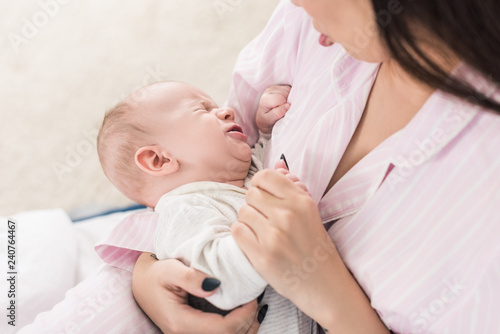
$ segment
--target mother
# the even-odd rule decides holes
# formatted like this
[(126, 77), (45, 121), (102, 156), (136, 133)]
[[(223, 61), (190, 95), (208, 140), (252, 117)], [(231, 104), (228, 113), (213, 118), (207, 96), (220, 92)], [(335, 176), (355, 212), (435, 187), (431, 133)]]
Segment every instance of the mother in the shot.
[[(498, 91), (500, 48), (500, 3), (496, 0), (389, 0), (292, 0), (282, 0), (264, 32), (243, 51), (236, 66), (229, 105), (239, 112), (239, 121), (254, 142), (257, 134), (253, 120), (259, 96), (268, 85), (279, 83), (292, 85), (289, 101), (292, 106), (284, 119), (276, 124), (264, 164), (271, 168), (282, 152), (286, 155), (292, 172), (308, 186), (310, 197), (278, 172), (266, 170), (255, 176), (247, 196), (247, 205), (240, 212), (240, 222), (233, 226), (233, 235), (258, 272), (277, 290), (330, 332), (349, 333), (400, 332), (407, 333), (490, 333), (499, 331), (500, 293), (499, 193), (500, 181), (500, 108)], [(134, 293), (140, 305), (165, 332), (204, 332), (209, 327), (234, 332), (236, 323), (255, 313), (256, 302), (225, 318), (196, 312), (180, 305), (179, 288), (202, 295), (196, 288), (204, 277), (181, 266), (174, 261), (156, 262), (144, 254), (135, 266)]]

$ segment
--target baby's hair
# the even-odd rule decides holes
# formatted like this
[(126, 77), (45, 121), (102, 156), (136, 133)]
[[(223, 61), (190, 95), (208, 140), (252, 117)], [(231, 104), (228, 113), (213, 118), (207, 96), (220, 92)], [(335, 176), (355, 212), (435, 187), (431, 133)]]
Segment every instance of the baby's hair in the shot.
[(136, 111), (133, 106), (125, 100), (108, 110), (105, 115), (97, 138), (97, 148), (99, 159), (105, 174), (108, 178), (124, 195), (137, 202), (144, 205), (140, 199), (143, 186), (142, 182), (141, 171), (135, 163), (135, 153), (144, 143), (148, 133), (145, 130), (133, 115)]

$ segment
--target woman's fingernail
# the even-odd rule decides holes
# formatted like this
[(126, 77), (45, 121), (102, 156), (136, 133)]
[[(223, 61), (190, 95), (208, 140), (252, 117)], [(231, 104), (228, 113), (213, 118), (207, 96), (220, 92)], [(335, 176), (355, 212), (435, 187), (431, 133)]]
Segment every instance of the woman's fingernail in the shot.
[(286, 159), (284, 154), (282, 154), (280, 158), (280, 159), (284, 161), (287, 168), (288, 170), (289, 168), (289, 167)]
[(259, 305), (262, 300), (265, 294), (265, 290), (261, 293), (262, 294), (258, 296), (257, 301)]
[(265, 317), (268, 310), (268, 306), (267, 304), (263, 306), (259, 311), (257, 321), (258, 319), (259, 324), (263, 324), (261, 323), (263, 322)]
[(212, 291), (218, 287), (221, 283), (218, 279), (212, 278), (207, 278), (203, 280), (202, 284), (202, 288), (203, 290), (208, 292)]

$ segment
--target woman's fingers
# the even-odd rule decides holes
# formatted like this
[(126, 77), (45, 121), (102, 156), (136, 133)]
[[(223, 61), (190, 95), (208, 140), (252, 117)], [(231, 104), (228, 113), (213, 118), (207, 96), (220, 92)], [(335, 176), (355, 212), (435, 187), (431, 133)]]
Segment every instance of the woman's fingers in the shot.
[(158, 278), (161, 285), (174, 292), (177, 290), (183, 290), (198, 297), (203, 298), (210, 296), (216, 292), (216, 288), (220, 285), (220, 281), (214, 278), (212, 278), (201, 272), (193, 268), (188, 267), (179, 261), (174, 259), (169, 259), (162, 261), (156, 261), (155, 266), (162, 267), (157, 271), (159, 275)]
[(261, 214), (256, 212), (255, 209), (248, 205), (244, 205), (240, 210), (238, 214), (238, 221), (231, 225), (231, 233), (233, 237), (245, 253), (250, 249), (259, 244), (258, 231), (262, 233), (260, 226), (262, 226), (265, 219)]
[(231, 232), (234, 239), (246, 256), (252, 265), (252, 266), (256, 267), (257, 263), (255, 262), (258, 261), (260, 253), (259, 252), (260, 243), (255, 232), (246, 224), (238, 221), (233, 224), (231, 228)]
[[(273, 216), (276, 211), (275, 208), (281, 206), (282, 199), (276, 197), (264, 190), (256, 187), (252, 187), (247, 191), (246, 198), (247, 205), (240, 210), (239, 220), (249, 225), (252, 229), (261, 224), (265, 224), (265, 219)], [(256, 232), (258, 236), (262, 231), (257, 230)]]
[[(278, 171), (282, 169), (285, 171), (279, 171), (285, 175), (286, 173), (284, 172), (288, 172), (289, 168), (288, 169), (287, 162), (282, 158), (275, 164), (274, 169)], [(284, 155), (281, 156), (284, 157)]]
[(307, 186), (303, 183), (301, 182), (297, 176), (293, 174), (289, 171), (285, 160), (281, 159), (275, 164), (275, 171), (285, 176), (301, 189), (305, 191), (306, 192), (308, 192)]
[[(290, 174), (290, 173), (287, 169), (283, 168), (275, 168), (275, 172), (276, 171), (281, 174), (285, 176), (292, 175), (294, 174)], [(278, 165), (278, 164), (279, 163), (275, 164)], [(281, 159), (280, 161), (282, 161)]]
[(250, 334), (256, 334), (265, 318), (268, 309), (268, 305), (263, 305), (259, 310), (256, 315), (252, 324), (248, 331), (245, 333)]
[(255, 300), (234, 310), (225, 316), (213, 313), (208, 313), (192, 308), (187, 305), (180, 305), (176, 311), (174, 316), (176, 323), (168, 333), (210, 334), (231, 333), (240, 334), (247, 333), (252, 326), (257, 316), (257, 304)]
[(258, 306), (256, 300), (254, 300), (234, 310), (230, 313), (225, 316), (226, 325), (236, 334), (257, 333), (257, 331), (254, 332), (255, 324), (256, 323), (258, 324), (257, 320), (258, 314)]
[[(247, 192), (246, 197), (247, 204), (260, 214), (265, 218), (279, 218), (275, 216), (280, 213), (276, 208), (293, 205), (296, 205), (288, 200), (295, 194), (308, 193), (307, 187), (293, 174), (289, 173), (282, 175), (286, 170), (284, 169), (279, 169), (276, 171), (270, 171), (267, 173), (257, 173), (254, 178), (261, 178), (255, 182), (255, 186), (251, 187)], [(244, 222), (254, 229), (252, 224), (257, 217), (252, 211), (247, 209), (244, 210), (249, 212), (248, 219), (243, 219), (239, 216), (240, 221)], [(282, 193), (285, 186), (288, 190), (288, 193)], [(260, 235), (260, 231), (256, 231), (256, 235)]]
[[(268, 304), (261, 306), (257, 311), (255, 308), (255, 312), (252, 308), (252, 313), (245, 314), (247, 322), (241, 323), (239, 328), (234, 333), (251, 334), (256, 334), (260, 328), (260, 327), (264, 320), (268, 309)], [(241, 314), (237, 314), (238, 317), (241, 318)], [(241, 308), (232, 312), (240, 311)], [(247, 306), (249, 304), (245, 304), (242, 308)], [(253, 307), (253, 305), (254, 301), (251, 303)], [(243, 311), (246, 312), (248, 311)]]
[[(237, 308), (225, 316), (222, 316), (218, 314), (204, 312), (192, 309), (188, 311), (193, 313), (191, 313), (189, 318), (196, 319), (196, 321), (191, 321), (180, 326), (184, 333), (196, 334), (197, 333), (209, 334), (232, 333), (239, 334), (256, 333), (260, 326), (258, 322), (259, 317), (258, 306), (256, 300), (254, 300)], [(202, 329), (200, 331), (200, 324), (203, 324)], [(211, 324), (206, 326), (205, 324)]]
[(294, 183), (296, 184), (294, 185), (296, 185), (301, 189), (306, 192), (308, 192), (307, 186), (303, 183), (299, 181)]
[(265, 169), (255, 174), (251, 181), (252, 187), (257, 187), (278, 198), (281, 199), (285, 198), (294, 193), (297, 189), (294, 184), (294, 182), (287, 178), (287, 175), (282, 175), (282, 173), (273, 170)]

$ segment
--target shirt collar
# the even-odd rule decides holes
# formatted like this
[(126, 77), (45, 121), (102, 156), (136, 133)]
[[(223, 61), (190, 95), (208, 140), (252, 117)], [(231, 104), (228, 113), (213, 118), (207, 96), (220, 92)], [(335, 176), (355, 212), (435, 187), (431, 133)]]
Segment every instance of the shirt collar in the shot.
[[(388, 138), (373, 151), (378, 150), (383, 146), (389, 155), (386, 161), (381, 155), (378, 159), (385, 160), (385, 166), (382, 162), (377, 170), (373, 174), (373, 185), (366, 187), (366, 192), (357, 203), (343, 203), (339, 197), (334, 199), (337, 204), (334, 208), (330, 199), (338, 195), (334, 191), (325, 195), (321, 201), (328, 210), (322, 210), (322, 217), (337, 217), (343, 214), (353, 213), (370, 197), (393, 170), (411, 170), (425, 163), (449, 144), (465, 129), (478, 114), (481, 108), (462, 99), (457, 98), (438, 90), (432, 94), (421, 109), (405, 127)], [(362, 114), (368, 96), (362, 94), (365, 99), (361, 98), (359, 87), (360, 80), (365, 83), (360, 88), (368, 93), (376, 77), (380, 64), (371, 64), (359, 62), (346, 53), (342, 53), (334, 61), (334, 65), (332, 73), (337, 97), (340, 101), (355, 97), (359, 104), (360, 112)], [(462, 63), (452, 74), (476, 84), (480, 77)], [(487, 92), (492, 93), (491, 86), (483, 84)], [(335, 187), (340, 186), (342, 178)], [(368, 158), (366, 156), (360, 163)]]
[[(391, 162), (397, 167), (414, 168), (423, 164), (438, 153), (455, 139), (468, 126), (481, 110), (481, 107), (463, 99), (455, 97), (447, 93), (437, 90), (427, 101), (421, 109), (407, 125), (399, 131), (400, 135), (395, 151), (396, 155), (392, 157)], [(466, 65), (460, 64), (454, 71), (452, 75), (468, 81), (473, 84), (477, 84), (480, 77), (472, 72)]]
[[(408, 166), (416, 167), (423, 164), (440, 151), (458, 136), (478, 114), (481, 108), (469, 102), (438, 90), (427, 100), (421, 109), (405, 127), (392, 136), (399, 136), (394, 150), (395, 155), (390, 159), (390, 163), (397, 167)], [(346, 52), (341, 52), (338, 57), (334, 59), (332, 72), (336, 94), (339, 100), (348, 99), (359, 93), (358, 85), (352, 85), (364, 80), (367, 89), (372, 86), (381, 64), (365, 63), (355, 59)], [(460, 63), (451, 74), (455, 77), (471, 84), (479, 91), (488, 96), (500, 101), (500, 90), (491, 81), (486, 79), (483, 75), (472, 69), (464, 63)], [(363, 110), (366, 103), (366, 98), (363, 102)]]

